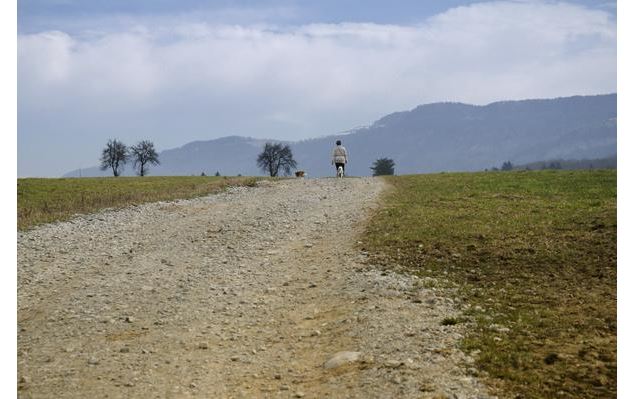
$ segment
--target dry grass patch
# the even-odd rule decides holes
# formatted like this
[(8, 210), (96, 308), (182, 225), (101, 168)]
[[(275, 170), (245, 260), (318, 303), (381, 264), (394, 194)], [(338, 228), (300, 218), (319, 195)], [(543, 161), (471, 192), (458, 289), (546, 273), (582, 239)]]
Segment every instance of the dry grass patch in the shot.
[(214, 177), (200, 176), (154, 177), (145, 177), (71, 178), (51, 179), (33, 178), (17, 179), (18, 229), (23, 230), (40, 224), (70, 219), (74, 214), (85, 214), (95, 212), (101, 209), (121, 207), (149, 202), (192, 198), (218, 192), (229, 186), (244, 185), (254, 185), (258, 178), (251, 177)]
[(437, 278), (456, 290), (460, 301), (470, 308), (463, 314), (473, 331), (462, 343), (466, 352), (474, 354), (479, 367), (490, 386), (500, 397), (521, 398), (552, 397), (575, 398), (616, 397), (616, 171), (536, 171), (528, 172), (417, 175), (387, 178), (394, 188), (385, 198), (385, 207), (374, 216), (366, 234), (365, 247), (376, 255), (375, 260), (388, 266), (398, 264), (419, 275)]

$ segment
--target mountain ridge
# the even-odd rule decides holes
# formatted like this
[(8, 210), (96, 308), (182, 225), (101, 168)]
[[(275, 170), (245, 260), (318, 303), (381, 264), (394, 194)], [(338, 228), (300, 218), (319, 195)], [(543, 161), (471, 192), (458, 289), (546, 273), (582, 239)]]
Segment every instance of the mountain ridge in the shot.
[[(389, 113), (369, 125), (334, 134), (297, 141), (266, 139), (232, 135), (210, 140), (198, 140), (159, 153), (160, 165), (150, 170), (151, 175), (182, 175), (213, 174), (217, 171), (223, 175), (260, 175), (255, 159), (266, 141), (290, 144), (299, 169), (305, 170), (313, 177), (331, 175), (330, 152), (336, 139), (341, 139), (351, 154), (348, 175), (369, 175), (371, 162), (380, 157), (394, 158), (397, 173), (424, 173), (444, 171), (467, 171), (482, 170), (509, 160), (516, 164), (540, 161), (547, 159), (576, 159), (609, 157), (617, 154), (617, 93), (585, 96), (581, 95), (548, 99), (505, 100), (483, 105), (474, 105), (457, 102), (441, 102), (419, 105), (409, 110)], [(110, 175), (95, 167), (82, 170), (82, 176), (105, 176)], [(67, 173), (64, 177), (78, 177), (78, 170)], [(129, 164), (123, 175), (133, 175)]]

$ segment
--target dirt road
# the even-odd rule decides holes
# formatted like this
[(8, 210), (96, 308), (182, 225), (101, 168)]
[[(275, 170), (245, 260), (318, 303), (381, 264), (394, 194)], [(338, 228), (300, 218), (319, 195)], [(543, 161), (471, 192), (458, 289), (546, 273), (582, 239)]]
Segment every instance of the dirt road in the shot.
[(248, 398), (255, 397), (358, 398), (423, 397), (473, 398), (488, 397), (476, 378), (465, 374), (471, 360), (455, 348), (461, 333), (461, 326), (442, 326), (440, 321), (457, 313), (452, 300), (424, 287), (418, 279), (375, 269), (355, 245), (384, 185), (378, 178), (289, 180), (250, 188), (234, 188), (222, 194), (186, 201), (150, 204), (85, 216), (18, 234), (18, 396), (24, 398)]

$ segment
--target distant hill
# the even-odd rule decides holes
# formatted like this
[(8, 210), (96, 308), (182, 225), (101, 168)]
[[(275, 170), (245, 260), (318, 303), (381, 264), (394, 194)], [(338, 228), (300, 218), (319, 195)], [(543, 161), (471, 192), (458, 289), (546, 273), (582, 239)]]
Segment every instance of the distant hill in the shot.
[[(560, 159), (554, 159), (546, 161), (540, 161), (519, 165), (513, 165), (513, 170), (532, 170), (555, 169), (573, 170), (582, 169), (617, 169), (617, 156), (612, 156), (612, 157), (593, 159), (570, 160)], [(500, 165), (495, 167), (500, 168)]]
[[(236, 136), (229, 136), (207, 141), (196, 141), (185, 144), (184, 146), (159, 152), (160, 165), (150, 167), (149, 175), (156, 176), (165, 175), (169, 176), (178, 175), (199, 175), (203, 172), (207, 175), (212, 175), (218, 172), (226, 176), (241, 174), (245, 176), (252, 175), (259, 175), (263, 173), (257, 168), (255, 160), (267, 140)], [(101, 171), (97, 166), (81, 170), (82, 176), (112, 176), (111, 170)], [(127, 164), (122, 175), (129, 176), (134, 174), (131, 164)], [(64, 174), (64, 177), (76, 177), (80, 176), (80, 169)]]
[[(349, 175), (369, 175), (372, 162), (381, 157), (393, 158), (397, 174), (423, 173), (445, 171), (468, 171), (481, 170), (510, 161), (516, 165), (551, 159), (590, 159), (611, 157), (617, 153), (617, 94), (567, 97), (563, 98), (497, 102), (483, 106), (458, 103), (436, 103), (419, 106), (411, 110), (387, 115), (367, 127), (355, 129), (346, 134), (329, 136), (290, 143), (299, 169), (306, 170), (311, 177), (331, 175), (330, 153), (336, 139), (341, 139), (350, 153)], [(158, 154), (162, 165), (151, 169), (151, 175), (197, 175), (203, 172), (209, 175), (218, 171), (223, 175), (252, 175), (263, 174), (257, 169), (255, 160), (266, 140), (233, 136), (206, 141), (196, 141), (175, 149), (166, 150)], [(110, 175), (95, 168), (82, 169), (82, 176), (103, 176)], [(64, 175), (68, 177), (78, 176), (80, 171), (76, 170)], [(125, 174), (132, 174), (131, 166), (127, 166)]]

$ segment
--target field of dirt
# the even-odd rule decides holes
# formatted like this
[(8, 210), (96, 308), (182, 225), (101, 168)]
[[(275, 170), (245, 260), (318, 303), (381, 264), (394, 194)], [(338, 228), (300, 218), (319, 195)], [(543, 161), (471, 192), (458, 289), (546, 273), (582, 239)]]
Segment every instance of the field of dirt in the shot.
[(154, 203), (78, 217), (68, 222), (47, 225), (18, 234), (18, 398), (249, 398), (253, 397), (360, 398), (488, 398), (486, 391), (470, 370), (471, 359), (456, 348), (463, 333), (461, 325), (442, 326), (442, 319), (458, 316), (459, 309), (450, 294), (425, 288), (420, 279), (375, 269), (358, 242), (366, 220), (377, 206), (385, 182), (374, 178), (301, 179), (259, 183), (256, 187), (233, 188), (224, 193), (192, 200)]

